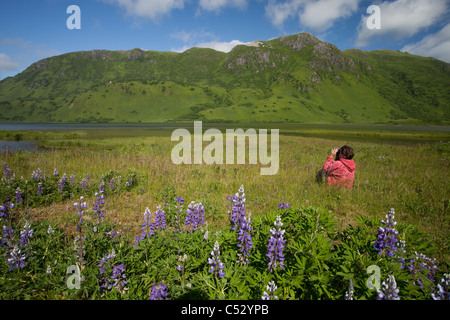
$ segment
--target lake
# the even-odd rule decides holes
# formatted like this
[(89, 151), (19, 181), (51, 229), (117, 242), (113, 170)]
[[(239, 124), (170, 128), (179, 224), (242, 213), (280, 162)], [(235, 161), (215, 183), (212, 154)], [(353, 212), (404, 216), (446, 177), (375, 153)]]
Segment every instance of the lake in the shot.
[(18, 141), (4, 140), (0, 140), (0, 154), (2, 154), (10, 152), (15, 152), (19, 150), (24, 151), (41, 151), (44, 149), (39, 148), (39, 142), (37, 141)]

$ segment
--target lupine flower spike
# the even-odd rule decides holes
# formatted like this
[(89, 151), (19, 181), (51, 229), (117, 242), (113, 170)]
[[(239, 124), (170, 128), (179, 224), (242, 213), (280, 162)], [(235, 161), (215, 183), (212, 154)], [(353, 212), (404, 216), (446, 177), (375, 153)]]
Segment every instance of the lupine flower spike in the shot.
[(389, 275), (387, 279), (387, 280), (382, 283), (382, 289), (377, 289), (378, 298), (376, 299), (381, 300), (400, 300), (399, 295), (399, 290), (397, 287), (396, 281), (394, 276), (393, 275)]
[(450, 300), (449, 288), (450, 278), (450, 274), (444, 274), (443, 277), (440, 282), (437, 286), (438, 291), (435, 293), (430, 294), (432, 295), (433, 300)]
[(266, 255), (269, 261), (268, 267), (271, 273), (278, 267), (284, 270), (284, 261), (285, 259), (283, 253), (284, 245), (285, 241), (283, 238), (285, 231), (280, 228), (284, 225), (281, 221), (281, 217), (277, 215), (275, 223), (274, 221), (275, 228), (270, 229), (271, 236), (269, 237), (268, 252)]
[(398, 231), (394, 228), (398, 223), (394, 221), (395, 217), (395, 213), (394, 209), (390, 209), (389, 213), (386, 216), (386, 221), (382, 220), (381, 223), (385, 226), (378, 228), (378, 233), (376, 242), (373, 247), (378, 251), (378, 254), (386, 253), (387, 256), (390, 257), (394, 256), (397, 249), (396, 245), (397, 241), (396, 236), (398, 235)]
[(166, 284), (164, 284), (161, 282), (158, 283), (160, 284), (153, 284), (150, 294), (150, 300), (170, 300), (166, 298), (168, 295), (167, 288)]
[(219, 276), (219, 278), (223, 278), (225, 276), (225, 272), (223, 270), (225, 266), (224, 265), (219, 259), (220, 251), (219, 244), (217, 240), (214, 245), (214, 249), (211, 253), (212, 258), (208, 258), (208, 262), (211, 266), (209, 273), (214, 273), (215, 277)]
[(276, 286), (274, 281), (270, 281), (267, 286), (266, 288), (267, 292), (265, 290), (262, 297), (262, 300), (278, 300), (278, 297), (275, 295), (274, 294), (277, 289), (277, 286)]

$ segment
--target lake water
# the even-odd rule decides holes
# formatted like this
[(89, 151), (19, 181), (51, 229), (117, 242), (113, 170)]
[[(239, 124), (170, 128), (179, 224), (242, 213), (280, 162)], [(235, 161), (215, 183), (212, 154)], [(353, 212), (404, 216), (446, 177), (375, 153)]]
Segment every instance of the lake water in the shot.
[(37, 141), (16, 141), (4, 140), (0, 140), (0, 154), (2, 154), (12, 152), (17, 152), (18, 150), (25, 151), (41, 151), (44, 149), (39, 148), (39, 142)]

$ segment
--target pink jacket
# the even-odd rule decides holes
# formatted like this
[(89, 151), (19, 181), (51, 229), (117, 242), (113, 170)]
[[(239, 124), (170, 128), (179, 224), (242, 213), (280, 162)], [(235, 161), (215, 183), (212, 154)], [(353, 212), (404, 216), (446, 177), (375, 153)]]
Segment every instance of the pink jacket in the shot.
[(349, 189), (351, 189), (353, 185), (354, 176), (355, 170), (355, 164), (353, 160), (344, 159), (340, 159), (335, 162), (332, 157), (328, 156), (326, 161), (323, 166), (323, 171), (325, 171), (327, 175), (328, 184), (331, 186), (335, 186), (339, 187), (344, 186)]

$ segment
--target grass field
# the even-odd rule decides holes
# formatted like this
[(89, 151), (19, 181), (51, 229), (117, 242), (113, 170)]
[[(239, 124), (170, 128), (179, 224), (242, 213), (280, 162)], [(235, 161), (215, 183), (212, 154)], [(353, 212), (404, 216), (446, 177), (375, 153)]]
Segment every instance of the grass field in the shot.
[[(193, 201), (202, 202), (205, 208), (205, 218), (209, 227), (215, 229), (227, 228), (229, 224), (227, 213), (229, 202), (227, 196), (235, 194), (241, 185), (245, 185), (246, 209), (256, 219), (263, 219), (276, 209), (279, 203), (289, 203), (291, 207), (305, 207), (322, 208), (332, 213), (339, 230), (358, 225), (360, 217), (383, 219), (390, 208), (395, 208), (397, 222), (416, 226), (423, 234), (424, 240), (433, 244), (432, 254), (441, 270), (447, 271), (449, 263), (449, 214), (450, 186), (449, 182), (450, 136), (447, 132), (364, 130), (356, 129), (348, 130), (323, 128), (318, 127), (301, 130), (285, 127), (280, 136), (280, 167), (277, 175), (260, 176), (260, 165), (174, 165), (171, 160), (171, 150), (177, 143), (170, 140), (171, 130), (85, 130), (70, 132), (21, 132), (21, 139), (39, 139), (47, 151), (34, 153), (24, 152), (0, 155), (1, 163), (10, 167), (17, 177), (27, 179), (39, 168), (44, 176), (50, 177), (55, 169), (61, 174), (73, 175), (78, 184), (83, 177), (91, 175), (93, 181), (112, 176), (125, 178), (129, 173), (135, 173), (137, 182), (133, 189), (107, 193), (105, 201), (105, 220), (117, 226), (125, 234), (133, 238), (140, 233), (141, 219), (146, 207), (154, 208), (158, 205), (171, 202), (176, 197), (182, 196), (187, 204)], [(353, 190), (334, 189), (315, 181), (315, 175), (322, 166), (332, 147), (341, 147), (344, 143), (352, 146), (355, 151), (356, 172)], [(77, 217), (74, 213), (73, 203), (78, 200), (80, 193), (61, 200), (43, 201), (26, 209), (31, 221), (47, 221), (69, 234), (74, 234)], [(89, 204), (95, 203), (95, 195), (85, 194), (86, 200)], [(14, 135), (1, 131), (0, 137), (13, 139)]]

